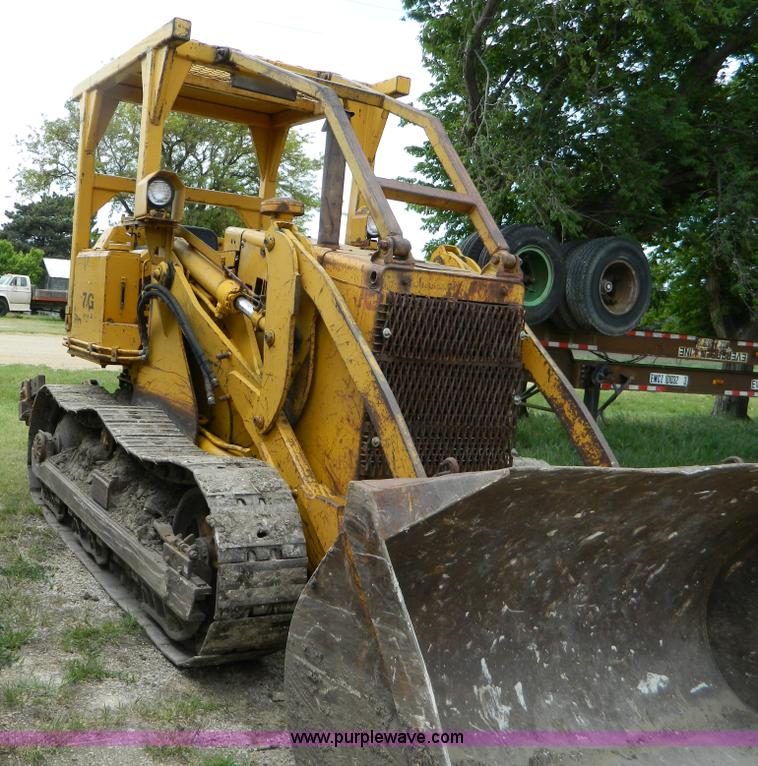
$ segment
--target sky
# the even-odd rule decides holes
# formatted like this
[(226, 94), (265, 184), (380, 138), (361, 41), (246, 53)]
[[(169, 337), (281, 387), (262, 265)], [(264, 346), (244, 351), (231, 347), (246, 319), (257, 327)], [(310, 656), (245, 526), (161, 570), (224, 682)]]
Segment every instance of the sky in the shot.
[[(310, 68), (337, 72), (351, 79), (371, 83), (400, 74), (411, 77), (411, 94), (404, 100), (414, 102), (430, 85), (429, 75), (422, 67), (417, 23), (404, 19), (400, 0), (306, 0), (227, 2), (132, 0), (126, 4), (111, 2), (51, 2), (41, 1), (3, 4), (1, 14), (3, 38), (0, 48), (0, 70), (3, 74), (3, 113), (0, 122), (0, 223), (18, 198), (13, 179), (20, 159), (16, 140), (45, 117), (60, 117), (75, 85), (177, 15), (192, 22), (192, 37), (205, 43), (237, 48), (244, 52)], [(417, 128), (387, 128), (377, 160), (377, 174), (392, 177), (411, 175), (413, 160), (405, 151), (406, 146), (420, 143), (424, 136)], [(397, 203), (391, 203), (416, 254), (429, 236), (420, 231), (420, 218)], [(323, 137), (319, 124), (312, 129), (314, 152), (323, 151)]]

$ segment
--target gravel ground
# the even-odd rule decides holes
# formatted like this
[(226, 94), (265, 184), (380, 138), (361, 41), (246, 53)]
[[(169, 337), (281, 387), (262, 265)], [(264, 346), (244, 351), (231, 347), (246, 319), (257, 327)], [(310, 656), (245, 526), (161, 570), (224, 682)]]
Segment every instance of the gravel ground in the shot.
[(57, 335), (18, 333), (11, 333), (3, 332), (0, 336), (0, 365), (9, 364), (33, 364), (46, 365), (55, 369), (96, 369), (91, 362), (68, 354), (63, 344), (63, 338)]

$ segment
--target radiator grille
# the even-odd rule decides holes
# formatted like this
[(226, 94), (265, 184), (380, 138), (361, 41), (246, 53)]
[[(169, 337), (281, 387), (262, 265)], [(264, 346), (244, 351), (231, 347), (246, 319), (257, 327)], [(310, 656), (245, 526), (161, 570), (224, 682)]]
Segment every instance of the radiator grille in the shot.
[[(428, 475), (433, 475), (444, 458), (455, 457), (462, 471), (486, 470), (511, 466), (511, 452), (515, 437), (515, 409), (513, 398), (521, 384), (520, 344), (519, 335), (523, 325), (523, 309), (519, 305), (478, 303), (390, 292), (378, 311), (372, 339), (374, 354), (398, 401)], [(362, 425), (359, 473), (362, 479), (389, 477), (390, 473), (381, 448), (372, 444), (376, 433), (366, 414)]]

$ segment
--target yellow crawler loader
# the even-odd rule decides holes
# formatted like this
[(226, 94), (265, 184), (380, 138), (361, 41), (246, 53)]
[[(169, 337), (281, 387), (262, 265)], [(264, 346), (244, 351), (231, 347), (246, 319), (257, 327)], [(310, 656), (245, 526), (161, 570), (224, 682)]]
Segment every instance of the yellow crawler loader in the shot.
[[(215, 665), (286, 648), (285, 684), (293, 730), (429, 730), (591, 733), (568, 749), (447, 747), (295, 751), (301, 763), (513, 763), (715, 763), (713, 751), (593, 747), (591, 732), (758, 729), (757, 582), (758, 466), (748, 464), (651, 470), (622, 470), (581, 402), (523, 322), (523, 274), (437, 119), (398, 100), (410, 90), (403, 76), (368, 85), (193, 41), (188, 21), (175, 19), (77, 87), (81, 123), (66, 343), (72, 355), (122, 369), (115, 394), (97, 385), (47, 386), (41, 377), (23, 383), (20, 410), (29, 427), (30, 490), (47, 518), (111, 597), (137, 619), (162, 653), (178, 666)], [(190, 187), (160, 165), (164, 123), (171, 110), (248, 125), (261, 171), (258, 197)], [(326, 140), (318, 237), (312, 241), (296, 226), (302, 204), (276, 196), (278, 167), (289, 129), (315, 119), (325, 121)], [(559, 468), (513, 458), (518, 397), (525, 374), (535, 381), (565, 427), (586, 467)], [(452, 246), (441, 246), (428, 261), (415, 260), (388, 200), (452, 210), (469, 217), (491, 257), (482, 268)], [(427, 187), (376, 176), (374, 158), (389, 114), (424, 128), (452, 188)], [(96, 148), (121, 100), (141, 104), (141, 138), (135, 179), (96, 173)], [(215, 233), (181, 225), (185, 202), (233, 208), (244, 224)], [(91, 217), (118, 194), (134, 194), (133, 214), (89, 244)], [(353, 177), (344, 242), (339, 236), (346, 166)], [(749, 749), (730, 748), (722, 762), (753, 763)]]

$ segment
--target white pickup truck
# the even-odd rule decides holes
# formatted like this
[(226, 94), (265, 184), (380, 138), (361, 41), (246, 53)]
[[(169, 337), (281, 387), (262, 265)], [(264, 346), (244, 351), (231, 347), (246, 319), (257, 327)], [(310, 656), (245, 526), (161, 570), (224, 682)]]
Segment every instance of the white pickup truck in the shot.
[(9, 311), (18, 312), (34, 312), (42, 310), (58, 312), (63, 319), (67, 301), (67, 290), (50, 290), (33, 287), (29, 276), (18, 274), (5, 274), (0, 279), (0, 317), (5, 316)]

